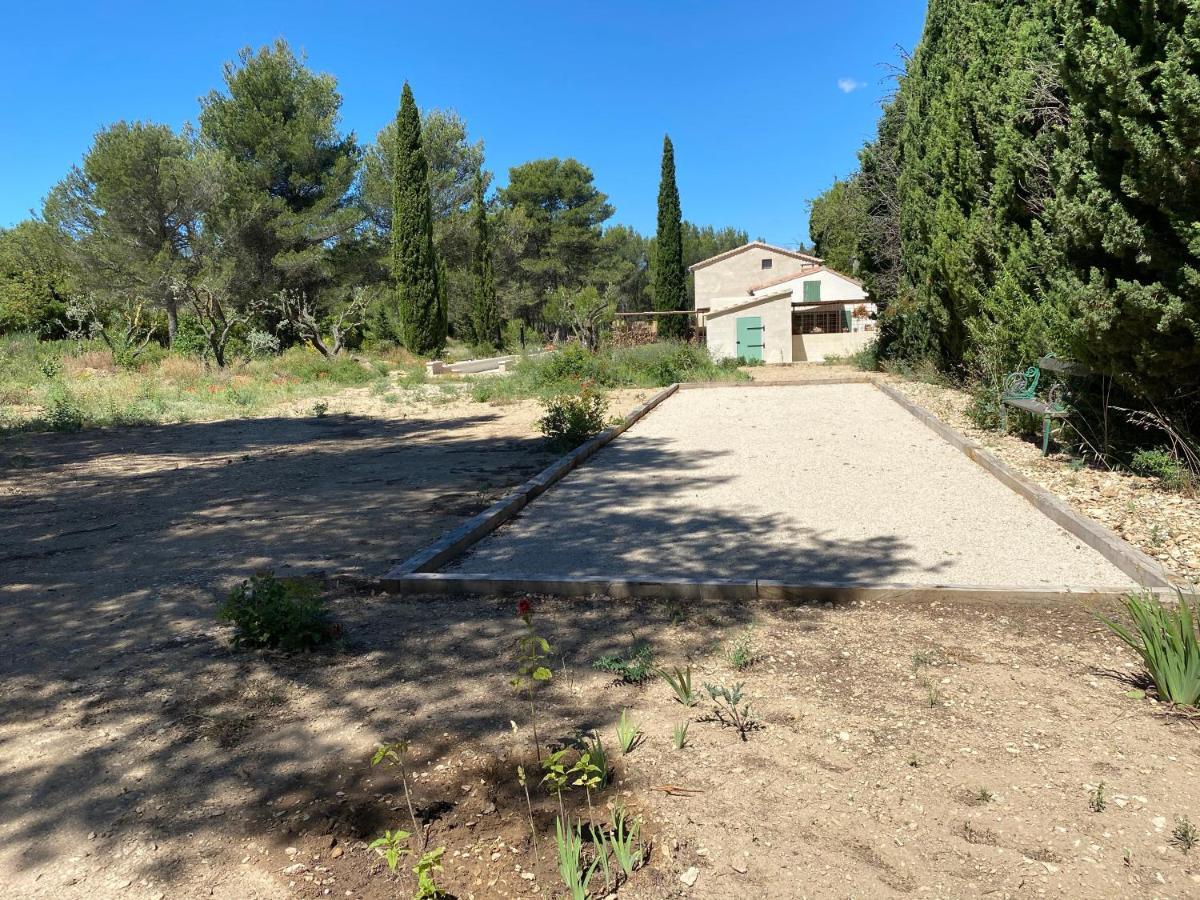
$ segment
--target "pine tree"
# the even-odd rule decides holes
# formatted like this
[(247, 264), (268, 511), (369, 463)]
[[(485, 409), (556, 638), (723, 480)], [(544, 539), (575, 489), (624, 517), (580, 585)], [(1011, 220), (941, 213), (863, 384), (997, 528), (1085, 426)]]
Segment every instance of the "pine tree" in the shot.
[(222, 163), (211, 170), (222, 184), (205, 213), (204, 232), (220, 247), (234, 293), (243, 299), (267, 297), (282, 289), (297, 290), (313, 296), (329, 283), (329, 247), (353, 231), (363, 215), (350, 200), (361, 154), (354, 135), (340, 132), (338, 117), (342, 100), (333, 77), (311, 71), (283, 40), (255, 52), (244, 48), (237, 62), (225, 65), (225, 92), (213, 91), (201, 101), (200, 134), (202, 147), (216, 151)]
[(492, 347), (500, 347), (502, 326), (495, 285), (490, 234), (482, 173), (477, 171), (474, 182), (474, 196), (472, 212), (475, 237), (474, 255), (472, 263), (473, 277), (470, 322), (476, 343)]
[(405, 82), (396, 122), (396, 140), (393, 163), (392, 261), (402, 343), (412, 352), (421, 355), (436, 355), (444, 347), (447, 331), (444, 298), (440, 285), (439, 269), (434, 250), (428, 163), (421, 143), (421, 120), (410, 86)]
[[(676, 181), (673, 146), (669, 136), (664, 136), (661, 177), (658, 199), (658, 213), (653, 301), (655, 310), (665, 312), (683, 311), (687, 308), (686, 273), (683, 260), (683, 242), (681, 209)], [(680, 315), (665, 315), (658, 317), (658, 335), (667, 338), (684, 338), (687, 333), (687, 317)]]

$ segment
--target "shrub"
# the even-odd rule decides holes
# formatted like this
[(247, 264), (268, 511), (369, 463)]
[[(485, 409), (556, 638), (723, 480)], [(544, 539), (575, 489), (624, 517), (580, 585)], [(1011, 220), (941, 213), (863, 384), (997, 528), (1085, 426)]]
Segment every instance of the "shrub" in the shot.
[(55, 385), (48, 394), (46, 409), (44, 417), (45, 423), (50, 430), (62, 432), (75, 432), (80, 430), (84, 423), (83, 413), (74, 396), (65, 388), (60, 385)]
[(251, 357), (258, 358), (273, 356), (280, 352), (280, 342), (278, 337), (271, 333), (259, 330), (251, 330), (246, 337), (246, 346)]
[(1191, 486), (1193, 479), (1192, 475), (1179, 459), (1167, 450), (1161, 448), (1136, 451), (1131, 460), (1130, 468), (1136, 474), (1157, 479), (1166, 487), (1172, 490), (1181, 490)]
[(545, 413), (538, 421), (538, 427), (554, 450), (567, 451), (575, 448), (604, 429), (607, 423), (608, 402), (605, 395), (588, 382), (583, 382), (575, 394), (562, 394), (551, 398), (543, 403)]
[(878, 343), (873, 340), (870, 344), (851, 354), (845, 359), (848, 364), (862, 371), (872, 372), (879, 370), (879, 362), (877, 352)]
[(170, 348), (172, 352), (184, 356), (203, 358), (211, 355), (211, 349), (207, 338), (199, 320), (191, 316), (181, 315), (178, 320), (176, 332)]
[(598, 380), (603, 373), (603, 364), (600, 356), (589, 351), (580, 344), (573, 343), (565, 346), (556, 352), (536, 361), (542, 380), (553, 382), (565, 381)]
[(998, 391), (982, 382), (975, 382), (970, 389), (970, 402), (966, 408), (965, 412), (967, 416), (978, 429), (993, 430), (999, 427), (1000, 419), (998, 404)]
[(1175, 608), (1168, 607), (1152, 595), (1131, 595), (1124, 601), (1133, 625), (1132, 631), (1122, 624), (1106, 618), (1100, 618), (1114, 633), (1140, 656), (1162, 701), (1194, 707), (1200, 699), (1200, 647), (1192, 608), (1187, 598), (1180, 592)]
[(221, 607), (217, 618), (235, 627), (233, 646), (268, 647), (291, 651), (312, 649), (329, 639), (334, 633), (316, 583), (310, 580), (280, 580), (268, 571), (255, 575), (235, 588)]
[(652, 344), (615, 350), (611, 355), (615, 381), (622, 384), (663, 387), (676, 382), (695, 381), (727, 380), (731, 377), (746, 378), (735, 366), (731, 368), (715, 363), (704, 348), (684, 343), (672, 342), (660, 342)]

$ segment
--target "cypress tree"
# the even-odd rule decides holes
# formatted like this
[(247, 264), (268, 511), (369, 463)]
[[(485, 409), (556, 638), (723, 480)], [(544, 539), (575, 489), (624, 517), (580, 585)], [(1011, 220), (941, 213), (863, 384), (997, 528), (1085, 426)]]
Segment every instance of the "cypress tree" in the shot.
[[(676, 181), (673, 146), (669, 136), (664, 136), (661, 177), (658, 199), (658, 210), (655, 270), (653, 289), (654, 308), (658, 311), (678, 311), (687, 309), (686, 273), (683, 260), (683, 243), (680, 201)], [(661, 338), (684, 338), (687, 333), (687, 318), (679, 314), (658, 317), (658, 333)]]
[(477, 170), (474, 181), (474, 194), (472, 214), (475, 237), (473, 264), (472, 302), (470, 319), (475, 341), (481, 345), (496, 347), (500, 346), (502, 326), (495, 285), (491, 244), (482, 173)]
[(1059, 255), (1050, 271), (1051, 287), (1069, 304), (1073, 353), (1090, 367), (1110, 374), (1131, 390), (1173, 411), (1200, 410), (1194, 388), (1200, 381), (1200, 33), (1200, 12), (1195, 5), (1134, 0), (1120, 3), (1073, 0), (1069, 4), (1063, 70), (1069, 113), (1056, 160), (1055, 193), (1046, 217)]
[(393, 168), (392, 258), (402, 343), (414, 354), (435, 355), (444, 347), (447, 328), (440, 274), (434, 251), (428, 164), (421, 140), (421, 120), (410, 86), (406, 81), (397, 115)]

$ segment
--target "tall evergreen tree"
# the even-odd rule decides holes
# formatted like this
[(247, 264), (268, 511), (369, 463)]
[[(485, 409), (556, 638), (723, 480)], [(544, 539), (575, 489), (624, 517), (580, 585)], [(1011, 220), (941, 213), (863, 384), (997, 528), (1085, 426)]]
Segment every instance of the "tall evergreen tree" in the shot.
[(530, 324), (539, 324), (545, 304), (561, 289), (576, 291), (594, 277), (602, 252), (602, 223), (613, 215), (614, 210), (606, 195), (595, 187), (591, 170), (574, 159), (549, 158), (531, 161), (509, 169), (508, 185), (498, 192), (502, 213), (501, 224), (512, 237), (514, 246), (508, 265), (510, 309), (514, 309)]
[(1047, 219), (1060, 253), (1050, 271), (1052, 288), (1070, 303), (1073, 352), (1091, 367), (1111, 374), (1129, 388), (1165, 407), (1200, 412), (1195, 386), (1200, 383), (1200, 9), (1196, 4), (1145, 0), (1073, 0), (1068, 5), (1063, 76), (1069, 110), (1056, 163), (1054, 196)]
[(401, 341), (411, 352), (423, 355), (437, 354), (445, 346), (446, 322), (444, 296), (440, 286), (440, 272), (434, 250), (432, 215), (428, 165), (421, 139), (421, 120), (410, 86), (406, 81), (396, 119), (396, 140), (393, 159), (393, 182), (392, 257)]
[[(655, 311), (672, 312), (686, 310), (688, 300), (683, 254), (682, 218), (676, 179), (673, 146), (669, 136), (664, 136), (658, 204), (653, 300)], [(658, 317), (658, 335), (667, 338), (681, 338), (687, 335), (687, 318), (681, 315), (665, 315)]]
[(474, 196), (472, 213), (475, 239), (472, 267), (473, 280), (471, 313), (470, 318), (474, 340), (479, 344), (494, 347), (500, 346), (502, 325), (495, 284), (490, 233), (487, 210), (484, 195), (484, 181), (482, 172), (477, 170), (474, 181)]
[(214, 91), (201, 100), (200, 129), (203, 144), (222, 157), (217, 201), (205, 212), (204, 231), (218, 242), (229, 263), (230, 284), (235, 294), (245, 300), (262, 299), (286, 288), (312, 295), (329, 282), (328, 259), (330, 246), (352, 232), (363, 216), (351, 197), (360, 155), (355, 135), (339, 131), (340, 96), (334, 77), (310, 70), (281, 39), (270, 47), (242, 50), (236, 63), (225, 64), (225, 92)]

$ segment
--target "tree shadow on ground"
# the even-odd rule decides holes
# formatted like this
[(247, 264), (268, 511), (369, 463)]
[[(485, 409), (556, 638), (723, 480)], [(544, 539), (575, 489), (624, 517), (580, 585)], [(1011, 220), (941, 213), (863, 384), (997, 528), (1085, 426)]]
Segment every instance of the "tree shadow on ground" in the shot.
[[(511, 741), (509, 720), (520, 714), (507, 687), (517, 623), (510, 601), (491, 598), (398, 598), (351, 592), (334, 599), (334, 612), (345, 629), (348, 652), (294, 657), (232, 652), (212, 615), (229, 582), (262, 567), (296, 571), (329, 568), (382, 572), (546, 464), (547, 457), (535, 439), (497, 439), (480, 432), (489, 417), (445, 421), (280, 420), (138, 429), (133, 464), (121, 468), (94, 464), (119, 449), (90, 437), (72, 451), (66, 440), (33, 450), (39, 481), (23, 489), (0, 527), (0, 554), (5, 566), (0, 620), (11, 651), (1, 663), (0, 750), (6, 757), (0, 801), (7, 855), (19, 871), (39, 871), (66, 856), (63, 830), (97, 834), (96, 854), (124, 852), (144, 878), (175, 878), (198, 862), (182, 849), (196, 838), (259, 834), (279, 809), (324, 799), (367, 777), (366, 752), (376, 741), (404, 734), (415, 742), (419, 766), (471, 745), (499, 752)], [(538, 616), (560, 659), (581, 669), (616, 640), (654, 640), (680, 612), (673, 603), (542, 600)], [(702, 525), (711, 539), (745, 541), (745, 571), (761, 571), (779, 551), (754, 540), (780, 523), (733, 511), (702, 517), (665, 504), (634, 523), (644, 539)], [(809, 571), (876, 577), (903, 564), (904, 542), (884, 535), (865, 546), (843, 546), (809, 534)], [(690, 604), (684, 654), (704, 652), (721, 631), (753, 621), (755, 608), (739, 603)], [(578, 727), (611, 727), (618, 710), (598, 710), (589, 697), (555, 698), (547, 734), (563, 737)], [(645, 450), (642, 464), (684, 471), (689, 461), (666, 450)], [(138, 469), (135, 458), (187, 456), (186, 467)], [(465, 495), (477, 498), (460, 510), (450, 500)], [(682, 478), (670, 490), (688, 491)]]
[[(713, 474), (721, 470), (718, 460), (729, 453), (709, 451), (703, 461), (660, 449), (652, 440), (633, 435), (605, 448), (598, 457), (449, 567), (448, 571), (521, 577), (674, 578), (750, 581), (772, 580), (803, 584), (864, 585), (916, 579), (925, 583), (947, 568), (946, 561), (922, 562), (900, 535), (879, 533), (856, 541), (804, 523), (821, 520), (821, 510), (797, 509), (794, 515), (761, 511), (752, 496), (741, 497), (735, 509), (713, 505), (714, 487), (733, 484), (730, 476)], [(882, 502), (862, 490), (863, 502)], [(728, 489), (715, 495), (728, 500)]]

